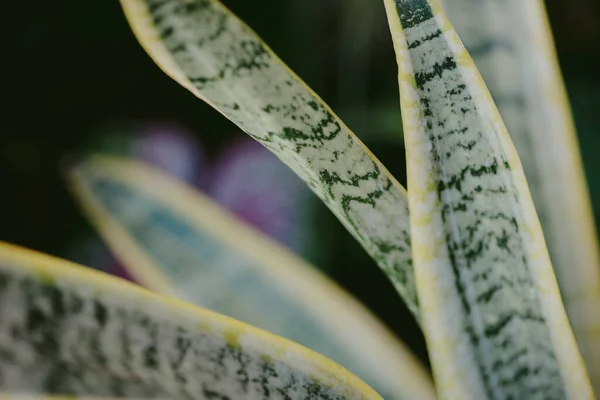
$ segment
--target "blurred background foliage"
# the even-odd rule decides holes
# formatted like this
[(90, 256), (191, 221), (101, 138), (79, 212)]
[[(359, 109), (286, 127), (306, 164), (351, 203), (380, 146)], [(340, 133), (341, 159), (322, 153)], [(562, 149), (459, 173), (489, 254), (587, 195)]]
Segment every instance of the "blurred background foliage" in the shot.
[[(105, 248), (73, 204), (60, 173), (72, 157), (91, 151), (105, 151), (138, 157), (168, 171), (205, 192), (250, 223), (311, 261), (360, 298), (412, 347), (425, 360), (424, 339), (394, 290), (360, 247), (307, 188), (287, 168), (210, 107), (193, 97), (158, 69), (135, 40), (116, 1), (34, 0), (3, 4), (5, 23), (10, 29), (2, 54), (4, 111), (0, 140), (1, 211), (0, 239), (83, 263), (125, 277), (129, 276)], [(222, 1), (251, 26), (295, 72), (320, 94), (402, 183), (406, 182), (395, 61), (382, 2), (361, 0), (226, 0)], [(547, 5), (562, 67), (573, 108), (597, 222), (600, 217), (600, 41), (600, 0), (547, 0)]]

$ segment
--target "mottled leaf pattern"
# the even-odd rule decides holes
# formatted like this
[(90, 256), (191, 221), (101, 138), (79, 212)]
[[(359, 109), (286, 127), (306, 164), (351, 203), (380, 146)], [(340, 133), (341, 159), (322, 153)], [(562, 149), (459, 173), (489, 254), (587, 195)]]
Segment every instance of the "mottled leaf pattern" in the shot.
[(542, 234), (520, 162), (493, 101), (470, 57), (435, 0), (384, 0), (398, 60), (400, 92), (407, 152), (410, 216), (416, 279), (424, 329), (440, 397), (450, 399), (592, 399), (593, 394), (562, 304)]
[(125, 13), (140, 43), (164, 71), (182, 85), (215, 108), (275, 154), (301, 177), (325, 203), (384, 270), (413, 313), (418, 314), (411, 258), (406, 193), (401, 186), (348, 128), (339, 119), (326, 104), (277, 58), (275, 54), (242, 22), (216, 0), (121, 0)]
[(101, 234), (138, 281), (163, 294), (172, 295), (296, 341), (334, 360), (355, 373), (387, 399), (434, 399), (435, 395), (431, 381), (424, 369), (409, 352), (367, 309), (314, 268), (224, 210), (208, 198), (159, 171), (135, 161), (107, 156), (94, 156), (77, 165), (70, 175), (71, 186), (83, 208)]
[(347, 371), (327, 359), (300, 346), (229, 318), (181, 302), (160, 297), (119, 279), (57, 259), (5, 244), (0, 244), (0, 385), (0, 389), (9, 392), (38, 392), (48, 394), (151, 398), (204, 399), (325, 399), (381, 399), (375, 392)]
[(556, 57), (550, 30), (542, 1), (505, 0), (446, 0), (444, 5), (450, 19), (481, 73), (506, 124), (521, 160), (544, 233), (567, 313), (596, 391), (600, 393), (600, 313), (596, 310), (600, 302), (600, 261), (597, 237), (574, 126)]
[(128, 397), (101, 397), (79, 396), (72, 396), (32, 395), (20, 394), (0, 393), (0, 400), (118, 400), (116, 399), (125, 400), (141, 400), (140, 398)]

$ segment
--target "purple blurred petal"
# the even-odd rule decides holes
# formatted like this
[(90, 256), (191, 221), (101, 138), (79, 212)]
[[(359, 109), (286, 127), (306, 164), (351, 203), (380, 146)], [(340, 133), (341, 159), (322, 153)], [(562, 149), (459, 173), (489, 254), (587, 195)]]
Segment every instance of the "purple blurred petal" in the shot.
[(207, 177), (208, 167), (204, 151), (190, 132), (178, 125), (163, 122), (150, 124), (139, 129), (139, 137), (135, 142), (133, 155), (148, 163), (165, 171), (186, 182), (203, 187)]
[(236, 142), (225, 151), (215, 166), (209, 192), (218, 202), (263, 232), (296, 250), (304, 247), (306, 231), (307, 200), (310, 192), (294, 173), (271, 153), (255, 141), (244, 139)]

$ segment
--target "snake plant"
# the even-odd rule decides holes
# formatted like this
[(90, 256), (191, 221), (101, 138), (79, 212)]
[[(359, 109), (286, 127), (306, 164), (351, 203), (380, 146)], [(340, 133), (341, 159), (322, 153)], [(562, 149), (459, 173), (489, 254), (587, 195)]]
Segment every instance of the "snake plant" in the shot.
[(573, 122), (553, 47), (552, 39), (542, 3), (535, 1), (493, 1), (445, 0), (444, 5), (449, 17), (481, 72), (504, 120), (523, 163), (524, 170), (540, 220), (567, 313), (596, 391), (600, 390), (600, 313), (592, 312), (600, 302), (600, 257), (592, 212), (586, 186)]
[[(384, 0), (397, 62), (408, 176), (408, 192), (320, 98), (295, 75), (251, 29), (216, 0), (120, 0), (137, 40), (163, 71), (271, 151), (302, 178), (379, 265), (421, 325), (428, 347), (435, 388), (423, 366), (363, 307), (309, 265), (214, 205), (208, 198), (160, 172), (136, 162), (96, 155), (74, 166), (68, 176), (73, 193), (106, 242), (134, 276), (155, 293), (76, 265), (6, 244), (0, 245), (0, 387), (5, 393), (156, 398), (253, 399), (523, 399), (594, 399), (592, 385), (579, 350), (598, 351), (592, 336), (584, 328), (595, 326), (593, 295), (585, 296), (585, 306), (568, 307), (577, 335), (572, 332), (550, 257), (560, 278), (564, 276), (565, 244), (544, 214), (569, 200), (558, 198), (547, 208), (548, 193), (565, 190), (546, 178), (536, 178), (530, 189), (519, 155), (529, 164), (548, 155), (515, 147), (482, 76), (437, 0)], [(584, 290), (580, 277), (590, 276), (589, 294), (597, 288), (597, 246), (588, 211), (585, 222), (571, 223), (566, 231), (585, 239), (586, 253), (573, 258), (576, 280), (560, 279), (567, 305), (574, 301), (571, 286)], [(552, 115), (553, 99), (545, 99), (561, 87), (556, 71), (531, 84), (537, 97), (531, 131), (539, 135), (540, 115)], [(531, 35), (548, 36), (540, 0), (525, 1), (534, 12), (521, 14), (518, 2), (506, 4)], [(578, 179), (572, 190), (588, 205), (575, 145), (563, 162)], [(495, 74), (488, 72), (491, 88), (504, 88), (497, 76), (507, 76), (506, 88), (516, 87), (510, 74)], [(512, 112), (503, 112), (507, 127), (521, 129)], [(531, 59), (517, 61), (543, 68), (543, 61), (526, 52)], [(596, 371), (593, 354), (585, 354), (591, 371)], [(453, 10), (460, 0), (445, 0), (444, 7)], [(560, 216), (555, 220), (570, 224), (576, 216)], [(532, 197), (544, 207), (539, 219)], [(338, 364), (300, 345), (322, 352)], [(497, 32), (512, 30), (507, 21)]]

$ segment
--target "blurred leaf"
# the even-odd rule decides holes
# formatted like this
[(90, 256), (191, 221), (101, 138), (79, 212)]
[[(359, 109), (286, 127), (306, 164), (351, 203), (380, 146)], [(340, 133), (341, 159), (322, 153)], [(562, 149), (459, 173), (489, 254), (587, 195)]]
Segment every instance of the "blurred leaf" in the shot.
[(125, 400), (138, 400), (134, 397), (100, 397), (92, 396), (64, 396), (42, 395), (13, 394), (7, 393), (0, 393), (0, 400), (118, 400), (116, 399)]
[(33, 392), (52, 394), (83, 394), (97, 396), (123, 396), (147, 398), (258, 398), (274, 393), (289, 399), (315, 398), (320, 399), (381, 399), (374, 391), (348, 372), (322, 356), (293, 343), (221, 315), (173, 300), (160, 297), (119, 279), (58, 259), (6, 244), (0, 244), (0, 307), (5, 311), (0, 314), (0, 373), (3, 378), (3, 389), (9, 392)]
[(177, 297), (244, 321), (296, 341), (332, 358), (359, 375), (388, 399), (435, 399), (433, 387), (424, 369), (394, 336), (358, 302), (311, 266), (228, 213), (208, 198), (159, 171), (134, 161), (104, 156), (95, 156), (76, 166), (70, 178), (72, 187), (84, 210), (101, 234), (139, 282), (160, 293)]

